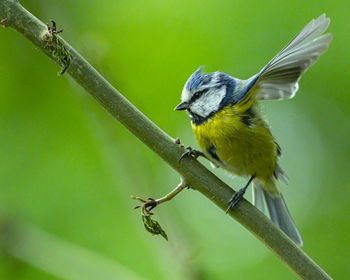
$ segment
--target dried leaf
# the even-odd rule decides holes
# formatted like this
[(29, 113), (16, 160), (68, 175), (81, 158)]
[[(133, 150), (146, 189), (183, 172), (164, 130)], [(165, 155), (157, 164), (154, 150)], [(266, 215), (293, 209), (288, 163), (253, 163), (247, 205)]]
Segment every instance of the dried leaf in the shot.
[(150, 215), (142, 213), (142, 221), (146, 230), (149, 232), (154, 235), (159, 235), (159, 234), (163, 237), (168, 241), (168, 238), (165, 232), (157, 221), (152, 219)]

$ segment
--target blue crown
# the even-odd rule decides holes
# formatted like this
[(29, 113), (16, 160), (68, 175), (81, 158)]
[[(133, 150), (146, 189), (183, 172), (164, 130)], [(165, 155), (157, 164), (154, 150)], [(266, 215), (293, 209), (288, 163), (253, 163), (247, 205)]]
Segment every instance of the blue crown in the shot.
[(191, 91), (195, 89), (200, 85), (203, 80), (205, 76), (206, 75), (201, 72), (203, 68), (201, 65), (194, 73), (193, 73), (187, 81), (185, 85), (185, 88), (189, 91)]

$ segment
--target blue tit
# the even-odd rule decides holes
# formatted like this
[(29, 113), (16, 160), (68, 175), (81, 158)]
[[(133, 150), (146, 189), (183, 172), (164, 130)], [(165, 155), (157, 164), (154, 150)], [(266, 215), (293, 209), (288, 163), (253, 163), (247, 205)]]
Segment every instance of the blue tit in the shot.
[(322, 35), (329, 25), (330, 19), (323, 14), (307, 24), (295, 38), (288, 44), (257, 74), (246, 80), (242, 80), (221, 72), (217, 72), (206, 74), (200, 68), (192, 74), (185, 84), (181, 97), (181, 103), (176, 106), (174, 110), (186, 110), (191, 120), (192, 128), (196, 140), (204, 156), (210, 160), (214, 165), (222, 168), (233, 174), (249, 178), (248, 182), (244, 187), (234, 194), (228, 203), (228, 211), (240, 200), (250, 183), (253, 182), (253, 204), (264, 213), (265, 202), (271, 219), (287, 236), (289, 236), (297, 245), (302, 246), (302, 239), (287, 208), (283, 197), (278, 186), (279, 181), (287, 181), (287, 176), (277, 162), (281, 154), (281, 149), (272, 135), (269, 126), (259, 113), (257, 104), (258, 100), (276, 100), (293, 98), (299, 88), (298, 83), (301, 76), (327, 49), (332, 39), (331, 33)]

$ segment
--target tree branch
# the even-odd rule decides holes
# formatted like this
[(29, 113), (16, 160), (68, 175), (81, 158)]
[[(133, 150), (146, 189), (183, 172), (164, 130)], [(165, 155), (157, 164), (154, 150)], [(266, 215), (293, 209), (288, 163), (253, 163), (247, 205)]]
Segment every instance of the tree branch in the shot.
[[(160, 129), (129, 102), (83, 58), (68, 44), (62, 39), (63, 44), (70, 54), (71, 62), (67, 72), (70, 76), (88, 92), (111, 114), (129, 130), (180, 174), (186, 184), (197, 190), (208, 198), (223, 210), (226, 210), (227, 204), (234, 191), (214, 175), (197, 161), (186, 157), (179, 164), (179, 159), (184, 151), (173, 139)], [(273, 252), (301, 279), (315, 280), (332, 279), (318, 265), (299, 248), (283, 233), (262, 213), (247, 201), (243, 199), (233, 210), (229, 211), (229, 215), (238, 221), (258, 238)], [(43, 32), (47, 32), (47, 26), (26, 10), (16, 0), (0, 0), (0, 25), (11, 27), (23, 35), (29, 40), (40, 50), (57, 63), (62, 65), (42, 37)]]

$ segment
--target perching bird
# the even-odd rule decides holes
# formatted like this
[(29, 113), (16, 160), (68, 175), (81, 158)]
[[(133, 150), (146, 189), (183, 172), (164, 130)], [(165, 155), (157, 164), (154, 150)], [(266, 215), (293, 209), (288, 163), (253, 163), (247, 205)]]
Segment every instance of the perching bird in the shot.
[[(185, 84), (181, 97), (181, 103), (176, 106), (175, 110), (187, 110), (190, 117), (194, 135), (203, 155), (207, 158), (216, 166), (224, 168), (231, 173), (249, 178), (247, 185), (234, 194), (228, 203), (228, 211), (241, 199), (249, 184), (253, 181), (253, 204), (263, 212), (265, 200), (272, 221), (294, 241), (297, 245), (302, 246), (302, 239), (288, 210), (278, 185), (278, 181), (286, 181), (287, 176), (278, 164), (278, 159), (281, 154), (281, 149), (272, 135), (269, 126), (260, 115), (257, 106), (257, 100), (275, 100), (293, 98), (298, 89), (298, 83), (301, 76), (327, 49), (332, 38), (331, 34), (322, 35), (329, 25), (330, 19), (323, 14), (307, 24), (295, 38), (285, 47), (258, 73), (247, 80), (241, 80), (219, 71), (207, 74), (202, 73), (200, 68), (192, 74)], [(199, 156), (200, 151), (189, 151), (189, 155)]]

